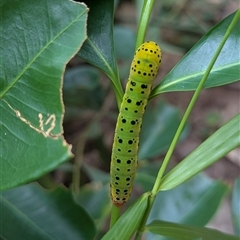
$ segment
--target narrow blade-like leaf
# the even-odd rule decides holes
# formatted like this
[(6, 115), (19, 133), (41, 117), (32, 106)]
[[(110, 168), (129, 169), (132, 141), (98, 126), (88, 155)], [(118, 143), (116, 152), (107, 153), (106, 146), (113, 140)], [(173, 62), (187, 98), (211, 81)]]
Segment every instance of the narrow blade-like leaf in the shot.
[(175, 223), (160, 221), (161, 220), (157, 220), (152, 222), (146, 226), (146, 230), (156, 234), (159, 235), (175, 238), (181, 240), (191, 240), (201, 238), (199, 239), (210, 240), (236, 240), (240, 239), (238, 237), (223, 233), (219, 231), (202, 227), (189, 226)]
[(239, 124), (240, 120), (240, 114), (238, 114), (218, 130), (199, 146), (191, 153), (181, 162), (163, 177), (159, 190), (168, 190), (173, 188), (184, 182), (209, 166), (220, 159), (222, 157), (235, 148), (240, 145), (240, 128)]

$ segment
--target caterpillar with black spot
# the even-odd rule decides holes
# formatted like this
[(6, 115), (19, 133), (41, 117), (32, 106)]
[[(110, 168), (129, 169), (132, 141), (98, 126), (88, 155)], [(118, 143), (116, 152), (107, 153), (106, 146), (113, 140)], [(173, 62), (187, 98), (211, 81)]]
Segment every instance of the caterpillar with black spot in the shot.
[(161, 50), (157, 43), (149, 41), (142, 44), (137, 50), (134, 56), (131, 66), (129, 78), (126, 86), (126, 90), (121, 104), (116, 126), (112, 150), (110, 174), (111, 175), (110, 184), (110, 190), (112, 201), (115, 206), (120, 207), (127, 202), (131, 194), (138, 162), (138, 158), (139, 136), (141, 128), (143, 115), (145, 111), (148, 100), (151, 90), (153, 82), (157, 75), (161, 62), (162, 55)]

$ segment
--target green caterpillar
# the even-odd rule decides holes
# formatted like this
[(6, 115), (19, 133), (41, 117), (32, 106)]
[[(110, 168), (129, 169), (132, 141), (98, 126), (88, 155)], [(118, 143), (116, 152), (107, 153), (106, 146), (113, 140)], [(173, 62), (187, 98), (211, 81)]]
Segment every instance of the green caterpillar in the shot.
[(118, 117), (115, 131), (113, 147), (112, 146), (111, 168), (110, 172), (111, 176), (110, 185), (111, 197), (114, 205), (120, 207), (127, 202), (131, 194), (138, 162), (139, 133), (140, 133), (142, 122), (142, 117), (144, 113), (152, 87), (153, 82), (157, 75), (161, 62), (162, 55), (161, 50), (157, 43), (149, 41), (142, 44), (137, 50), (131, 65), (130, 74)]

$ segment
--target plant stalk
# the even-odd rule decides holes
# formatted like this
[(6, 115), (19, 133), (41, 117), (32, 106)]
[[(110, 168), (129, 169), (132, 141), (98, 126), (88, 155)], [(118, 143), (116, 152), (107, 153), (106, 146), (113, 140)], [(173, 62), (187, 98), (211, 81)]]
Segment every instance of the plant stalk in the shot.
[(112, 228), (114, 224), (115, 224), (119, 217), (120, 213), (120, 208), (119, 208), (114, 205), (112, 205), (111, 217), (110, 222), (110, 228)]
[(143, 6), (140, 19), (140, 22), (138, 26), (137, 38), (136, 41), (135, 50), (137, 50), (137, 49), (144, 41), (146, 34), (147, 27), (148, 25), (152, 10), (155, 0), (145, 0)]

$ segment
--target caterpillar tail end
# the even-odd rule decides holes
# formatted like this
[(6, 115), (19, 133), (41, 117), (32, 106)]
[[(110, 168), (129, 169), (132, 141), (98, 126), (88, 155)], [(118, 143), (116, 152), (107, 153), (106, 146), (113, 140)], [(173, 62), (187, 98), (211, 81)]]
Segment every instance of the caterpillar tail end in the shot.
[(110, 184), (110, 194), (112, 202), (115, 206), (119, 208), (123, 206), (123, 205), (127, 203), (131, 195), (132, 190), (132, 186), (131, 185), (128, 189), (126, 188), (115, 188), (113, 184)]
[(111, 196), (112, 203), (117, 207), (119, 208), (123, 206), (126, 202), (127, 201), (119, 200), (118, 200)]
[(125, 203), (126, 205), (127, 200), (125, 200), (118, 198), (118, 199), (115, 197), (111, 195), (111, 199), (113, 204), (117, 207), (119, 208), (123, 206)]
[(123, 206), (125, 203), (119, 203), (112, 201), (115, 206), (119, 208)]

